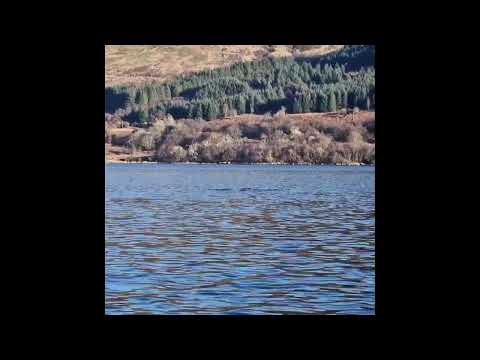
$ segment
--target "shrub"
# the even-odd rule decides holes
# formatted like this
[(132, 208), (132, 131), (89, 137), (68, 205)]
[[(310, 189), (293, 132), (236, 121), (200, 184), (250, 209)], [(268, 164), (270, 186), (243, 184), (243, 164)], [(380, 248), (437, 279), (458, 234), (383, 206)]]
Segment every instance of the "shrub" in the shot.
[[(273, 120), (258, 116), (248, 116), (240, 117), (235, 120), (215, 120), (210, 122), (187, 119), (176, 120), (167, 116), (157, 119), (149, 129), (140, 129), (131, 135), (128, 144), (134, 152), (138, 150), (151, 150), (156, 149), (155, 158), (159, 161), (171, 162), (190, 161), (213, 162), (274, 162), (295, 163), (304, 162), (315, 163), (358, 162), (375, 163), (375, 136), (374, 132), (375, 118), (355, 124), (346, 123), (343, 119), (328, 118), (314, 119), (316, 118), (278, 117)], [(110, 125), (106, 123), (105, 130), (107, 142)], [(112, 138), (112, 143), (120, 139)]]

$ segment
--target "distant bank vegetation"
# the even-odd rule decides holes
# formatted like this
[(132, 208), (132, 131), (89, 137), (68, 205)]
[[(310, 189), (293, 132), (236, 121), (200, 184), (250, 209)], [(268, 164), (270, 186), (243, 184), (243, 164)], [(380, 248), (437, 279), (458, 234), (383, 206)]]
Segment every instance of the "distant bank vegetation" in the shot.
[(105, 142), (129, 148), (132, 155), (138, 152), (149, 152), (152, 160), (163, 162), (194, 162), (271, 163), (310, 163), (314, 164), (331, 163), (358, 163), (375, 164), (375, 112), (286, 115), (283, 110), (274, 115), (260, 116), (249, 115), (237, 116), (232, 119), (224, 119), (211, 121), (187, 119), (175, 120), (171, 115), (157, 119), (151, 127), (144, 129), (138, 128), (127, 137), (117, 138), (114, 133), (115, 126), (123, 126), (118, 118), (111, 118), (105, 124)]
[[(320, 57), (290, 58), (275, 58), (235, 64), (226, 68), (204, 71), (190, 75), (179, 76), (175, 80), (160, 84), (154, 84), (137, 87), (109, 87), (105, 89), (105, 111), (108, 116), (119, 118), (137, 126), (149, 127), (158, 119), (169, 115), (176, 119), (197, 119), (210, 120), (229, 117), (233, 115), (274, 113), (283, 108), (288, 113), (329, 112), (356, 107), (362, 110), (373, 110), (375, 106), (375, 79), (374, 46), (364, 45), (349, 45), (338, 51)], [(184, 126), (194, 128), (193, 124)]]

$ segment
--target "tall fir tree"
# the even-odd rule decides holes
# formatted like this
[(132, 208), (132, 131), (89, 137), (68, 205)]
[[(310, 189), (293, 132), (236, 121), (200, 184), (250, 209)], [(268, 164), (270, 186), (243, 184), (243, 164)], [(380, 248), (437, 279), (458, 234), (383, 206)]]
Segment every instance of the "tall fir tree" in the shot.
[(228, 103), (226, 102), (224, 102), (222, 106), (222, 110), (221, 114), (224, 118), (225, 117), (229, 116), (229, 110)]
[(235, 107), (238, 113), (239, 114), (243, 114), (246, 112), (245, 101), (244, 97), (240, 95), (240, 96), (237, 97)]
[(296, 97), (293, 102), (293, 106), (292, 111), (294, 113), (302, 113), (303, 111), (302, 104), (301, 100), (297, 97)]
[(326, 95), (322, 92), (319, 96), (319, 112), (327, 112), (328, 110), (328, 99)]
[(202, 119), (203, 117), (202, 107), (201, 104), (196, 104), (194, 113), (194, 117), (197, 118)]
[(329, 112), (333, 112), (337, 110), (336, 100), (336, 96), (334, 91), (332, 89), (329, 94), (328, 106), (328, 110)]
[(148, 111), (149, 110), (143, 110), (139, 112), (139, 117), (138, 115), (139, 123), (142, 124), (146, 124), (148, 121), (149, 116)]
[(307, 93), (302, 96), (302, 112), (311, 112), (312, 110), (312, 104), (311, 99), (309, 94)]
[(336, 99), (336, 103), (338, 107), (341, 107), (343, 103), (344, 99), (343, 97), (343, 93), (340, 88), (335, 91)]
[(216, 102), (212, 101), (208, 101), (207, 106), (207, 111), (206, 116), (207, 120), (212, 120), (217, 118), (218, 114), (218, 110)]
[(255, 99), (254, 95), (251, 95), (249, 101), (249, 113), (254, 114), (255, 112)]

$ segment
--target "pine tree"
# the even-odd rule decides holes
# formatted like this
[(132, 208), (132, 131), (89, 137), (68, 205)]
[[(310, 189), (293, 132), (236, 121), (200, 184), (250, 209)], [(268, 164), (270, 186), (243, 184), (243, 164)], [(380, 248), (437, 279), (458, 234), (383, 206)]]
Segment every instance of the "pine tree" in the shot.
[(336, 98), (335, 93), (332, 89), (329, 94), (328, 109), (329, 112), (333, 112), (336, 111)]
[(302, 112), (311, 112), (312, 108), (312, 105), (310, 97), (308, 94), (304, 94), (302, 97)]
[(139, 122), (142, 124), (144, 124), (148, 122), (148, 112), (147, 110), (143, 110), (139, 112)]
[(251, 113), (251, 100), (248, 96), (245, 101), (246, 114), (247, 113)]
[(218, 107), (216, 103), (217, 102), (209, 101), (207, 104), (207, 109), (206, 116), (208, 120), (212, 120), (218, 117)]
[(297, 96), (294, 100), (293, 105), (293, 113), (303, 113), (302, 104), (299, 98)]
[(186, 106), (186, 118), (193, 118), (194, 113), (194, 109), (192, 105), (187, 103)]
[(240, 114), (244, 114), (246, 112), (245, 103), (245, 98), (244, 100), (243, 96), (239, 96), (236, 98), (236, 102), (235, 107), (239, 115)]
[(166, 85), (164, 87), (164, 92), (163, 92), (166, 99), (171, 99), (171, 93), (170, 86)]
[(218, 117), (219, 113), (219, 106), (218, 102), (214, 101), (212, 103), (212, 113), (213, 119), (216, 119)]
[(277, 94), (277, 99), (283, 99), (285, 98), (285, 94), (282, 88), (283, 87), (278, 87)]
[(138, 106), (142, 106), (146, 103), (145, 98), (143, 90), (138, 90), (135, 97), (135, 104), (140, 105)]
[(322, 92), (319, 94), (318, 101), (319, 105), (318, 107), (318, 111), (321, 112), (327, 112), (328, 110), (328, 99), (326, 95)]
[(342, 103), (343, 104), (344, 99), (343, 98), (343, 94), (341, 90), (337, 88), (336, 92), (335, 90), (336, 99), (336, 103), (338, 106), (339, 107), (340, 107)]
[(367, 101), (368, 97), (366, 88), (364, 87), (362, 87), (361, 90), (361, 106), (362, 108), (366, 108), (367, 106)]
[(224, 117), (227, 117), (229, 114), (229, 110), (228, 103), (226, 102), (224, 104), (223, 102), (222, 111), (221, 115)]
[(203, 118), (203, 115), (202, 108), (201, 104), (197, 104), (195, 108), (194, 115), (195, 113), (194, 117), (196, 118), (200, 118), (199, 119)]

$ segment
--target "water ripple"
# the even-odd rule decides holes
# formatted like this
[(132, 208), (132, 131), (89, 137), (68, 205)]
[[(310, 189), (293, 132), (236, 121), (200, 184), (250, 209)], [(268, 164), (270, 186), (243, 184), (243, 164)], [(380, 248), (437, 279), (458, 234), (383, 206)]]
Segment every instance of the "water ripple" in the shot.
[(106, 313), (112, 314), (374, 314), (374, 249), (375, 245), (374, 168), (314, 167), (157, 165), (153, 164), (106, 165), (105, 219), (106, 257)]

